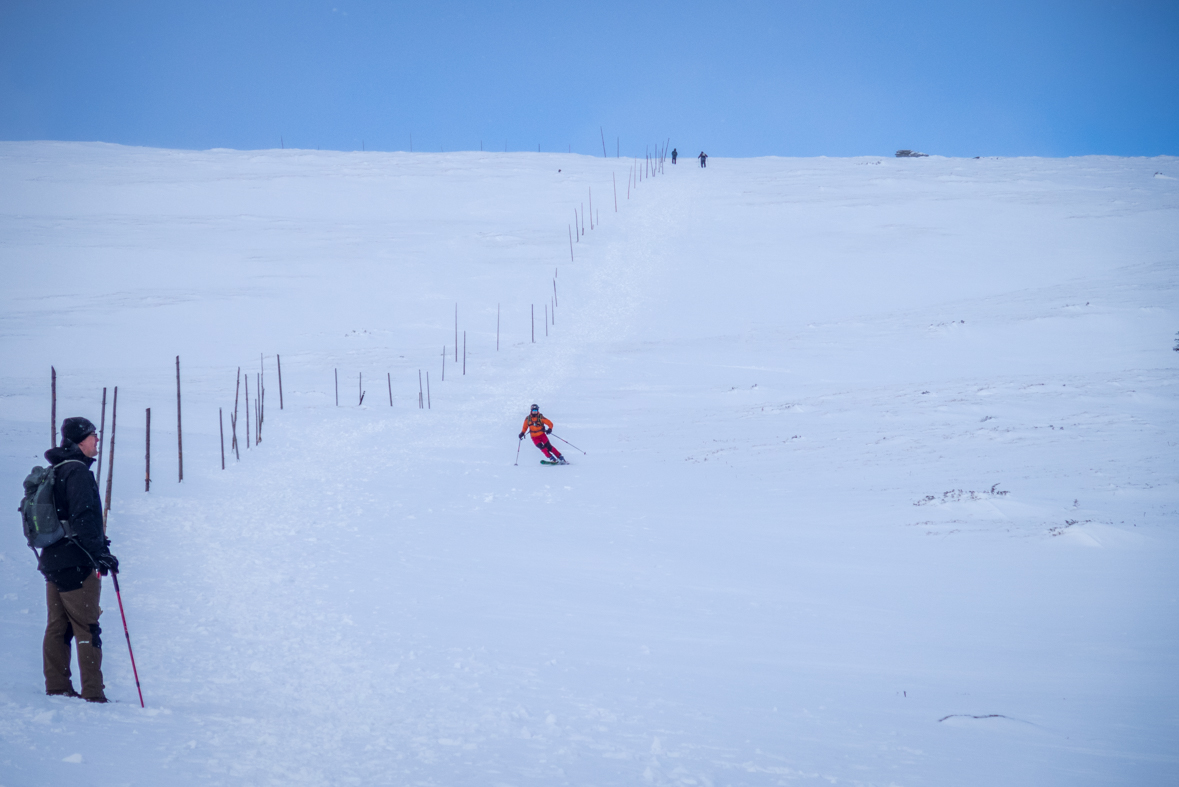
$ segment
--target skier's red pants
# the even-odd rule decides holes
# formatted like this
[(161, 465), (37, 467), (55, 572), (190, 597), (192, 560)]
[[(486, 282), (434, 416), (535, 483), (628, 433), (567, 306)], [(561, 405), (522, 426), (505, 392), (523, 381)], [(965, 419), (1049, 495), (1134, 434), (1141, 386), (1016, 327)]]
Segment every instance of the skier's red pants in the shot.
[(537, 435), (531, 435), (533, 442), (550, 460), (555, 459), (560, 459), (563, 457), (558, 450), (552, 446), (548, 439), (547, 435), (542, 433)]

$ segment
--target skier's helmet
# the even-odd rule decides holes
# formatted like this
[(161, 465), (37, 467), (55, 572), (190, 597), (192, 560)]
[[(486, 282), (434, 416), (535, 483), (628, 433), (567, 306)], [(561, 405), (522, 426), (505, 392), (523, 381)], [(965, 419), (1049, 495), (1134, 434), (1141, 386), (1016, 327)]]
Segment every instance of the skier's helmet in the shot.
[(536, 404), (532, 404), (530, 410), (530, 412), (534, 414), (539, 413), (539, 406)]

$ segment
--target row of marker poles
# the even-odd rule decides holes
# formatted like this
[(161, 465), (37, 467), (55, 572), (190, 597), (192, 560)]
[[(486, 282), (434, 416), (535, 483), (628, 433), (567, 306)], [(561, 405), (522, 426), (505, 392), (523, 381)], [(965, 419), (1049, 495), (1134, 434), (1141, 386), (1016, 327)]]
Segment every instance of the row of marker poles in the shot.
[[(631, 190), (641, 182), (662, 173), (670, 139), (656, 147), (654, 152), (647, 146), (642, 167), (635, 159), (628, 174), (627, 197), (629, 201)], [(571, 262), (575, 259), (574, 245), (587, 232), (586, 203), (581, 203), (579, 210), (575, 209), (574, 224), (568, 227)], [(555, 314), (557, 306), (557, 274), (554, 272), (552, 301), (544, 306), (545, 336), (549, 335), (549, 326), (555, 326)], [(428, 369), (423, 379), (420, 369), (418, 403), (420, 409), (432, 409), (432, 404)], [(588, 230), (596, 229), (600, 224), (600, 212), (594, 210), (592, 199), (592, 187), (588, 187), (587, 194), (589, 212)], [(454, 362), (460, 364), (458, 304), (456, 302), (454, 314)], [(462, 373), (465, 377), (467, 356), (466, 331), (462, 331)], [(530, 308), (530, 341), (535, 344), (535, 303)], [(612, 190), (615, 212), (619, 211), (616, 173), (612, 173)], [(497, 303), (496, 350), (500, 350), (501, 308)], [(235, 413), (231, 420), (233, 431), (233, 447), (238, 456), (236, 434), (237, 396), (235, 392)], [(362, 406), (366, 392), (363, 387), (363, 377), (361, 372), (358, 376), (358, 404)], [(263, 417), (262, 400), (260, 396), (255, 402), (256, 420), (260, 423)], [(335, 404), (339, 407), (339, 391), (338, 368), (334, 373)], [(393, 406), (391, 372), (387, 372), (388, 403)], [(441, 355), (442, 367), (442, 378), (444, 382), (447, 349), (444, 344)], [(604, 128), (600, 128), (604, 157), (607, 157), (604, 136)], [(620, 158), (620, 140), (616, 140), (616, 155)], [(280, 410), (281, 406), (281, 366), (279, 366), (280, 392)], [(247, 432), (250, 415), (247, 409)], [(247, 380), (247, 408), (249, 401)], [(260, 441), (260, 433), (256, 440)]]

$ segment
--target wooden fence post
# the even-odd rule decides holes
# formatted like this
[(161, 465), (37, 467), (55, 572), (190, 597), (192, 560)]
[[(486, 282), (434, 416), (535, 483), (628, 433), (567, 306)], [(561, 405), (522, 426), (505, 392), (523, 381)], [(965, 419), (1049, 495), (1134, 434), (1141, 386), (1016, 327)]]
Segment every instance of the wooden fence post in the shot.
[(248, 392), (248, 373), (244, 377), (244, 391), (246, 423), (245, 435), (246, 434), (247, 449), (251, 448), (250, 414), (250, 408)]
[(105, 417), (107, 394), (107, 389), (105, 386), (103, 390), (101, 410), (101, 416), (98, 443), (98, 458), (96, 478), (96, 482), (101, 490), (102, 454), (105, 445), (104, 441)]
[(236, 460), (240, 462), (240, 449), (238, 440), (236, 434), (236, 424), (238, 420), (238, 407), (241, 384), (241, 371), (239, 366), (237, 372), (237, 380), (235, 388), (235, 404), (233, 413), (231, 418), (232, 440), (232, 446), (235, 453)]
[(56, 407), (56, 373), (55, 368), (51, 365), (51, 448), (57, 448)]
[(112, 431), (109, 452), (107, 475), (107, 483), (105, 493), (105, 500), (103, 514), (104, 535), (106, 531), (106, 523), (110, 508), (112, 491), (114, 457), (117, 415), (117, 393), (118, 389), (115, 385), (113, 394), (112, 413)]
[(177, 406), (178, 442), (178, 482), (183, 482), (183, 461), (182, 438), (181, 409), (180, 361), (180, 357), (176, 355)]
[(150, 471), (150, 444), (151, 412), (150, 408), (146, 408), (145, 445), (145, 492), (149, 492), (151, 480)]

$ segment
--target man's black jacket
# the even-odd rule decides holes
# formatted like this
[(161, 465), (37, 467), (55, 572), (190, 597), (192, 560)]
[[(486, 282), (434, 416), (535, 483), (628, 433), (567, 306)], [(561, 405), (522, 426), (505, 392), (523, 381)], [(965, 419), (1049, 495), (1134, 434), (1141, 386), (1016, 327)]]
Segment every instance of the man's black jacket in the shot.
[(68, 460), (73, 460), (56, 468), (54, 497), (59, 519), (70, 521), (76, 539), (62, 539), (42, 551), (38, 569), (50, 579), (55, 579), (55, 575), (77, 573), (78, 569), (95, 567), (92, 557), (108, 553), (107, 543), (103, 533), (102, 510), (97, 482), (88, 467), (96, 460), (85, 456), (77, 445), (64, 439), (62, 446), (45, 452), (45, 459), (55, 465)]

